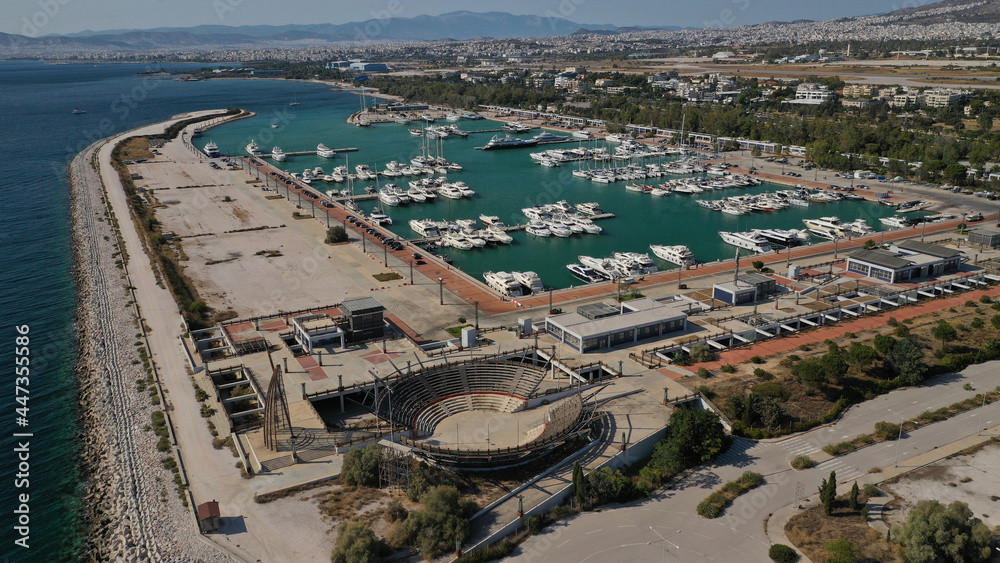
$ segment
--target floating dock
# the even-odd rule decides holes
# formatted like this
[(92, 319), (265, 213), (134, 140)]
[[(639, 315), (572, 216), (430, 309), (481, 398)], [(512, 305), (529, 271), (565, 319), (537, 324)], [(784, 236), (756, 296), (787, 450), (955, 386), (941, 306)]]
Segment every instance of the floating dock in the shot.
[[(288, 156), (297, 156), (316, 155), (318, 151), (316, 150), (312, 150), (310, 151), (302, 151), (286, 152), (285, 155)], [(330, 149), (334, 152), (337, 153), (356, 152), (360, 150), (355, 147), (350, 147), (348, 148), (344, 148)], [(271, 158), (271, 153), (263, 153), (258, 157), (263, 158)]]

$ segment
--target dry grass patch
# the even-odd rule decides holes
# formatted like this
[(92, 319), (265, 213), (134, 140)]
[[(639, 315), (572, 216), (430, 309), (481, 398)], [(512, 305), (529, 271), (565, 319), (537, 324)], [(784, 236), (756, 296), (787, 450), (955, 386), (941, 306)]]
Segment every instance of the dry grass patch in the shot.
[[(845, 539), (856, 545), (859, 563), (864, 561), (894, 563), (903, 563), (893, 546), (889, 544), (884, 535), (869, 526), (860, 512), (842, 508), (835, 509), (832, 516), (825, 516), (821, 506), (817, 506), (794, 516), (786, 525), (785, 531), (789, 540), (813, 561), (828, 561), (827, 543), (837, 539)], [(842, 497), (839, 502), (846, 507), (847, 501)]]
[(119, 153), (122, 160), (132, 160), (144, 158), (150, 159), (156, 156), (150, 151), (148, 139), (144, 137), (132, 137), (120, 145)]

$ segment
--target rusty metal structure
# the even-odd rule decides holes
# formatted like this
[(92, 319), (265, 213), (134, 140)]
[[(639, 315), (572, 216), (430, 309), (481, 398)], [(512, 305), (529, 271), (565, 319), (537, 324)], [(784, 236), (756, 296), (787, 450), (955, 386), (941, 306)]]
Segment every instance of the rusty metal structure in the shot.
[(279, 444), (279, 435), (287, 429), (290, 437), (290, 442), (293, 446), (295, 437), (291, 424), (289, 410), (283, 384), (282, 371), (281, 366), (274, 366), (272, 361), (273, 373), (268, 388), (264, 410), (264, 442), (266, 447), (273, 451), (280, 451)]

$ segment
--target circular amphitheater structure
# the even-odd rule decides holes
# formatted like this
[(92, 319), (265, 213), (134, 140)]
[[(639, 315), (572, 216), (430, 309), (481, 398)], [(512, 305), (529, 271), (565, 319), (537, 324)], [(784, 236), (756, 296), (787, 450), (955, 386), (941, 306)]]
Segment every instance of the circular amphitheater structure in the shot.
[(445, 364), (422, 369), (396, 381), (381, 396), (378, 402), (378, 415), (407, 430), (408, 437), (400, 437), (400, 443), (408, 447), (413, 455), (452, 469), (477, 470), (493, 470), (527, 463), (542, 456), (575, 437), (588, 435), (594, 412), (579, 390), (539, 396), (538, 389), (549, 372), (545, 367), (515, 360), (488, 359)]

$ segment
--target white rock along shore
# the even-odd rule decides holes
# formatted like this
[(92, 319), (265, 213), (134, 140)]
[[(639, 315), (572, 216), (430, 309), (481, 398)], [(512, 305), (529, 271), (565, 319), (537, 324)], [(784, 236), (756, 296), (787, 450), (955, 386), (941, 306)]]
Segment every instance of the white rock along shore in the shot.
[(85, 559), (96, 561), (123, 561), (212, 562), (229, 560), (225, 556), (199, 539), (191, 508), (182, 504), (172, 472), (163, 466), (162, 459), (174, 455), (173, 449), (163, 452), (157, 450), (158, 438), (150, 428), (152, 413), (165, 405), (152, 405), (149, 385), (141, 392), (136, 383), (146, 377), (139, 350), (145, 347), (136, 311), (125, 272), (116, 262), (122, 259), (100, 176), (91, 164), (101, 141), (81, 152), (70, 165), (75, 272), (78, 286), (79, 398), (81, 405), (81, 455), (86, 483), (82, 513), (87, 537)]

